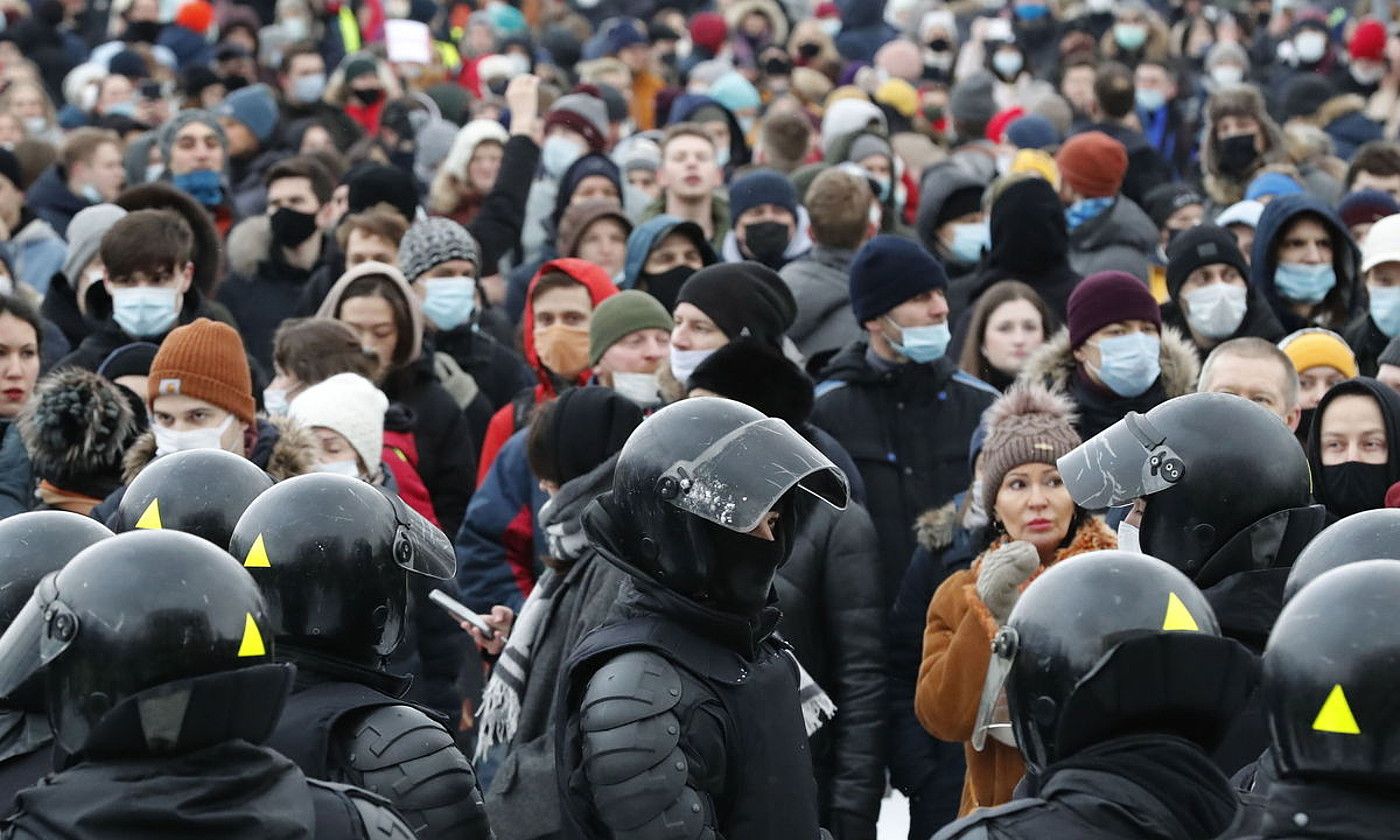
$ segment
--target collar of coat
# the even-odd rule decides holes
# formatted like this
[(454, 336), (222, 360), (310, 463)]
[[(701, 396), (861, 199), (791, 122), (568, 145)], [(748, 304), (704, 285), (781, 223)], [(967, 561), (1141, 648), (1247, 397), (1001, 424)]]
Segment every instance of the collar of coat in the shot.
[[(1020, 375), (1021, 380), (1068, 392), (1072, 376), (1078, 364), (1070, 348), (1068, 328), (1062, 328), (1028, 359)], [(1161, 381), (1169, 399), (1194, 392), (1200, 368), (1200, 362), (1190, 343), (1176, 329), (1164, 325), (1161, 330)]]

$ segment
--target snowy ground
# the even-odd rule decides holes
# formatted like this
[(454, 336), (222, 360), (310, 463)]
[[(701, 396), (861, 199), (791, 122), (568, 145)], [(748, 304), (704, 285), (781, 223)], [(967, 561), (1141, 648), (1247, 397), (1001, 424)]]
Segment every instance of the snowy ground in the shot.
[(903, 794), (893, 791), (883, 800), (878, 829), (878, 840), (906, 840), (908, 833), (908, 803)]

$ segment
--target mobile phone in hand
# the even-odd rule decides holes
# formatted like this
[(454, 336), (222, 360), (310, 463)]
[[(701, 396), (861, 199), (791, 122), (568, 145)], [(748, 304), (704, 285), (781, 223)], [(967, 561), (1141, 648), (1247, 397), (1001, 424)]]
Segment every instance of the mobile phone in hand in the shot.
[(494, 630), (481, 615), (473, 611), (440, 589), (433, 589), (429, 594), (429, 600), (441, 608), (459, 622), (465, 622), (476, 628), (486, 640), (493, 640), (496, 634)]

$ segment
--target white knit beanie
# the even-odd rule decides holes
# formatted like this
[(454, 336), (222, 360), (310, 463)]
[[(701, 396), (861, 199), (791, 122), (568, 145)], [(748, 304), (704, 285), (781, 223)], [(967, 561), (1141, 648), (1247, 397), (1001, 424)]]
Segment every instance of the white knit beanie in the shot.
[(375, 474), (382, 459), (384, 415), (388, 407), (388, 399), (373, 383), (358, 374), (341, 373), (309, 387), (291, 401), (288, 408), (289, 417), (304, 427), (324, 427), (343, 436), (356, 451), (370, 474)]

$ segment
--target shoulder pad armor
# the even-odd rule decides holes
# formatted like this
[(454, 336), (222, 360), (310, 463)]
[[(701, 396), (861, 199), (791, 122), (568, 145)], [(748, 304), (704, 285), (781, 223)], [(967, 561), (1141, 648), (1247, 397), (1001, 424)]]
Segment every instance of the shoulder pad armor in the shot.
[(381, 797), (357, 787), (307, 778), (308, 785), (328, 791), (349, 804), (362, 828), (361, 836), (374, 840), (414, 840), (413, 832), (394, 811), (388, 801)]
[(681, 701), (682, 685), (680, 676), (673, 665), (660, 655), (646, 650), (626, 651), (605, 663), (590, 678), (581, 706), (581, 724), (585, 732), (602, 731), (656, 716), (675, 707)]
[(349, 778), (359, 785), (390, 800), (419, 838), (487, 838), (491, 836), (482, 796), (472, 764), (457, 747), (449, 731), (421, 711), (410, 706), (396, 705), (375, 708), (350, 723), (344, 743)]

